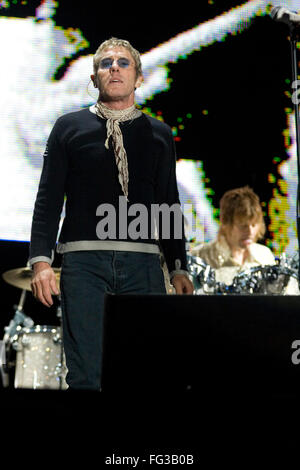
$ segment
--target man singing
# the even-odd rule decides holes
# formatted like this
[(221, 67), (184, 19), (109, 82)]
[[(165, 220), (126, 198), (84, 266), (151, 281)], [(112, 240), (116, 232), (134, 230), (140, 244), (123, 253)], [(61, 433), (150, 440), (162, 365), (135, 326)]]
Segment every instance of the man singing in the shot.
[[(55, 275), (51, 266), (63, 204), (66, 197), (65, 215), (56, 250), (63, 255), (61, 278), (61, 293), (64, 347), (68, 369), (67, 382), (71, 389), (100, 390), (101, 384), (102, 328), (105, 293), (136, 294), (165, 293), (165, 284), (160, 261), (160, 252), (164, 256), (172, 283), (177, 294), (193, 294), (193, 287), (187, 271), (184, 230), (178, 235), (178, 227), (171, 223), (169, 235), (164, 237), (158, 224), (157, 237), (153, 232), (143, 237), (118, 228), (107, 230), (107, 237), (97, 237), (99, 222), (104, 215), (103, 206), (115, 207), (116, 223), (125, 216), (120, 210), (125, 207), (128, 215), (137, 203), (146, 208), (149, 215), (153, 205), (179, 205), (175, 168), (176, 158), (171, 127), (139, 111), (134, 104), (134, 90), (142, 84), (142, 73), (140, 55), (128, 41), (112, 38), (101, 44), (94, 55), (92, 81), (99, 92), (97, 103), (91, 107), (61, 116), (56, 122), (50, 134), (44, 156), (44, 163), (33, 215), (30, 249), (30, 263), (33, 268), (32, 290), (35, 297), (48, 307), (52, 305), (52, 293), (58, 294)], [(127, 217), (128, 226), (132, 221), (132, 216)], [(119, 204), (121, 197), (124, 204)]]

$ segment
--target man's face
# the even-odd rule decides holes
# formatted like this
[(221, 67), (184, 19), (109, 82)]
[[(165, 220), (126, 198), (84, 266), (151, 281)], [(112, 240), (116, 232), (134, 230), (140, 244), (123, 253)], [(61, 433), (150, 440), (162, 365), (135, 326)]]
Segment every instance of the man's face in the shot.
[(228, 225), (224, 226), (224, 230), (226, 239), (231, 249), (244, 249), (249, 247), (253, 243), (257, 240), (260, 227), (260, 223), (256, 220), (242, 220), (236, 219), (231, 227)]
[(96, 83), (100, 93), (100, 99), (105, 103), (112, 103), (121, 105), (117, 107), (120, 109), (128, 107), (134, 104), (134, 89), (141, 85), (142, 78), (141, 76), (137, 77), (134, 59), (128, 50), (123, 47), (111, 47), (105, 50), (104, 50), (101, 56), (98, 69), (96, 76), (92, 76), (92, 78)]

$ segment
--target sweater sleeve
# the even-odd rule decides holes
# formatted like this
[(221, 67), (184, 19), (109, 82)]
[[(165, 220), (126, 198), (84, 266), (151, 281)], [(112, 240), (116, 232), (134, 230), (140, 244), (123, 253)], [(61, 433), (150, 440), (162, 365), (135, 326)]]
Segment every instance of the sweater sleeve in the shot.
[(57, 120), (49, 136), (44, 155), (43, 166), (32, 219), (31, 236), (29, 254), (29, 263), (32, 264), (37, 261), (48, 261), (50, 265), (53, 260), (60, 219), (64, 201), (65, 185), (68, 165), (66, 152), (61, 140), (60, 120)]
[(176, 274), (187, 274), (186, 243), (184, 229), (184, 218), (179, 198), (176, 175), (176, 154), (175, 145), (171, 129), (167, 125), (164, 128), (164, 136), (163, 140), (164, 150), (163, 155), (160, 161), (157, 182), (157, 201), (162, 209), (158, 221), (158, 234), (160, 243), (171, 278)]

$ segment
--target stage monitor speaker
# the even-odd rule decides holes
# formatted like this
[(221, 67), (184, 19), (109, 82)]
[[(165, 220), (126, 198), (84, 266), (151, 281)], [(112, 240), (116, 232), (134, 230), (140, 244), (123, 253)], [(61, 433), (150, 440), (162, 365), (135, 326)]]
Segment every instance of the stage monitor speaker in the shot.
[(113, 295), (107, 294), (104, 321), (103, 372), (102, 387), (103, 391), (120, 392), (142, 392), (195, 391), (209, 396), (227, 393), (236, 395), (246, 394), (262, 396), (282, 396), (298, 394), (300, 390), (300, 310), (300, 296), (232, 295), (195, 295), (191, 296), (163, 295)]

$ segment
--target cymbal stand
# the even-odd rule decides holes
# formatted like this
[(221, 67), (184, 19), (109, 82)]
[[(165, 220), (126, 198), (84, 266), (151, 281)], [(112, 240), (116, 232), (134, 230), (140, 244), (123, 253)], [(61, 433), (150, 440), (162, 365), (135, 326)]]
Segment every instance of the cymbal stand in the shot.
[(14, 307), (15, 313), (13, 318), (10, 322), (9, 325), (4, 328), (5, 333), (2, 341), (0, 341), (0, 372), (2, 380), (3, 387), (9, 387), (9, 374), (8, 372), (10, 364), (9, 363), (9, 356), (10, 346), (17, 341), (19, 332), (22, 328), (21, 325), (24, 325), (26, 327), (31, 327), (34, 323), (32, 319), (23, 313), (23, 307), (25, 302), (26, 296), (26, 290), (23, 288), (18, 305)]
[(5, 333), (4, 336), (4, 341), (12, 343), (17, 339), (17, 332), (21, 329), (21, 325), (28, 327), (32, 327), (34, 324), (33, 320), (28, 316), (23, 313), (23, 308), (26, 297), (26, 290), (23, 288), (20, 298), (18, 306), (14, 306), (15, 314), (13, 318), (10, 322), (8, 326), (4, 328)]

